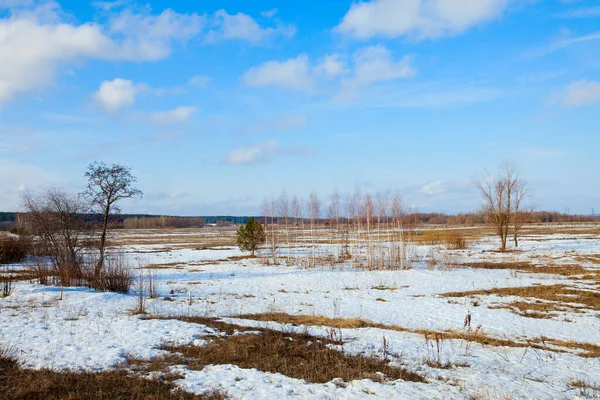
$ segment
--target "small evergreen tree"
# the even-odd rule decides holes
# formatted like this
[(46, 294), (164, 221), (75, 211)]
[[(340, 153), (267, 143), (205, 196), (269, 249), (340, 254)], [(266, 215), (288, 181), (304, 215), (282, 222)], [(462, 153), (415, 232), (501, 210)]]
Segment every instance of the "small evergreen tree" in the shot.
[(237, 231), (237, 242), (239, 247), (241, 251), (251, 251), (253, 257), (256, 251), (260, 245), (264, 243), (266, 239), (264, 231), (262, 226), (259, 221), (254, 218), (255, 217), (250, 217), (245, 225), (240, 226), (240, 227)]

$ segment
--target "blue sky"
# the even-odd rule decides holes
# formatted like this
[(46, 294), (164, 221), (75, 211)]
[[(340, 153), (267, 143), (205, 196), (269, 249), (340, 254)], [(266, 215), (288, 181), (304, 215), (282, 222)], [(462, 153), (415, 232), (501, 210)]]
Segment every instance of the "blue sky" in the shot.
[(306, 196), (314, 189), (325, 203), (335, 188), (340, 192), (399, 190), (405, 204), (421, 211), (459, 212), (476, 210), (481, 202), (472, 178), (486, 169), (494, 173), (505, 159), (517, 163), (532, 192), (528, 202), (541, 209), (587, 213), (600, 209), (599, 157), (600, 87), (600, 6), (596, 0), (404, 0), (275, 2), (271, 1), (191, 1), (111, 2), (0, 0), (0, 210), (18, 210), (20, 193), (59, 185), (75, 193), (83, 189), (85, 167), (94, 160), (131, 165), (145, 199), (124, 204), (123, 211), (182, 215), (259, 214), (262, 199), (286, 190), (289, 196)]

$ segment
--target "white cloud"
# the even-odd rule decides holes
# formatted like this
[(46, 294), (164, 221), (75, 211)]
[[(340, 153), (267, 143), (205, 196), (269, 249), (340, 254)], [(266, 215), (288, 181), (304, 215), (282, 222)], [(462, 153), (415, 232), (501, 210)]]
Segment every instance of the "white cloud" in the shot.
[(167, 8), (162, 13), (155, 15), (140, 13), (135, 13), (130, 10), (126, 10), (112, 17), (109, 24), (108, 31), (112, 36), (121, 37), (118, 43), (116, 56), (120, 59), (139, 61), (150, 61), (163, 59), (171, 53), (171, 45), (174, 40), (186, 40), (200, 33), (206, 17), (195, 14), (179, 14)]
[(589, 18), (600, 17), (600, 6), (592, 6), (594, 7), (581, 8), (572, 10), (564, 13), (559, 16), (566, 18)]
[(244, 165), (265, 162), (270, 154), (276, 150), (277, 146), (277, 142), (273, 140), (242, 147), (234, 150), (229, 153), (227, 157), (227, 163), (231, 165)]
[(172, 40), (185, 40), (198, 33), (201, 27), (201, 17), (195, 14), (178, 14), (170, 10), (165, 10), (161, 14), (135, 13), (127, 10), (110, 17), (108, 27), (96, 23), (74, 24), (63, 19), (63, 14), (55, 3), (46, 3), (33, 9), (12, 9), (9, 16), (0, 19), (0, 86), (0, 103), (8, 100), (21, 93), (45, 87), (53, 83), (58, 68), (63, 65), (78, 63), (87, 59), (140, 61), (152, 61), (167, 57), (171, 51)]
[(446, 186), (444, 182), (442, 181), (437, 181), (426, 185), (422, 187), (420, 191), (425, 194), (430, 195), (438, 195), (444, 193), (446, 190)]
[(315, 68), (315, 73), (320, 76), (323, 76), (329, 79), (336, 78), (348, 72), (347, 64), (339, 58), (341, 58), (339, 54), (330, 54), (322, 58), (319, 63)]
[(422, 39), (458, 34), (477, 24), (500, 17), (509, 4), (510, 0), (374, 0), (367, 2), (355, 2), (335, 30), (340, 33), (359, 39), (368, 39), (374, 37), (381, 37), (394, 38), (407, 35)]
[(269, 161), (271, 157), (275, 155), (291, 157), (304, 157), (312, 155), (313, 153), (310, 149), (290, 147), (280, 147), (275, 140), (271, 140), (263, 142), (257, 143), (239, 148), (231, 151), (226, 158), (226, 163), (230, 165), (246, 165), (263, 163)]
[(179, 123), (187, 121), (191, 116), (197, 109), (196, 107), (192, 106), (182, 106), (172, 110), (162, 111), (153, 113), (149, 116), (152, 123), (159, 125), (167, 125)]
[(125, 107), (133, 105), (135, 101), (136, 94), (138, 90), (132, 81), (119, 78), (117, 78), (111, 81), (106, 81), (102, 82), (98, 91), (93, 94), (93, 97), (100, 106), (107, 111), (112, 112), (116, 111)]
[(188, 80), (188, 85), (202, 88), (206, 86), (211, 80), (211, 78), (207, 76), (201, 75), (196, 75)]
[(398, 61), (393, 60), (390, 51), (383, 46), (377, 45), (364, 48), (356, 52), (353, 58), (353, 73), (351, 77), (342, 80), (342, 88), (337, 97), (340, 100), (344, 100), (354, 99), (357, 95), (360, 89), (377, 83), (408, 78), (415, 76), (416, 71), (411, 64), (412, 60), (410, 56), (405, 56)]
[(308, 55), (303, 54), (298, 57), (281, 62), (277, 61), (269, 61), (257, 67), (252, 68), (244, 75), (243, 80), (246, 85), (253, 87), (272, 86), (285, 88), (308, 93), (313, 91), (314, 82), (310, 72)]
[(585, 80), (579, 80), (569, 84), (558, 97), (560, 104), (569, 107), (573, 107), (589, 105), (591, 104), (600, 102), (600, 82), (589, 81)]
[(278, 11), (277, 7), (272, 9), (261, 12), (261, 15), (266, 18), (271, 18), (275, 16)]
[(338, 99), (347, 100), (355, 97), (360, 89), (378, 83), (413, 77), (417, 72), (412, 66), (412, 60), (411, 56), (405, 56), (399, 60), (394, 60), (390, 51), (384, 46), (378, 45), (363, 48), (355, 52), (351, 67), (343, 60), (343, 56), (338, 54), (326, 55), (313, 67), (306, 53), (285, 61), (268, 61), (261, 65), (248, 70), (243, 77), (243, 81), (247, 86), (256, 87), (273, 86), (313, 94), (317, 82), (322, 84), (328, 81), (342, 84)]
[(394, 61), (389, 50), (381, 45), (364, 48), (358, 51), (354, 57), (354, 78), (351, 80), (356, 84), (362, 86), (369, 85), (378, 82), (413, 77), (416, 73), (415, 69), (411, 66), (411, 58), (408, 56), (403, 57), (400, 61)]
[(295, 26), (283, 24), (277, 20), (275, 27), (262, 27), (250, 16), (242, 13), (230, 14), (223, 10), (218, 10), (212, 18), (214, 29), (207, 32), (205, 41), (209, 42), (228, 39), (232, 39), (245, 40), (253, 43), (257, 43), (276, 36), (293, 37), (296, 31)]

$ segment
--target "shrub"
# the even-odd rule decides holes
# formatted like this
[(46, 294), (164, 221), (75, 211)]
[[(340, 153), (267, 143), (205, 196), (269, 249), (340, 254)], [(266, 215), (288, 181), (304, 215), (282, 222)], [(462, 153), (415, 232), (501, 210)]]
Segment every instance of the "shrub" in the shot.
[[(98, 290), (115, 292), (120, 293), (129, 293), (133, 282), (133, 277), (129, 269), (126, 265), (123, 257), (112, 257), (105, 260), (105, 267), (98, 280), (91, 287)], [(93, 275), (92, 278), (92, 283), (93, 282)]]
[(31, 247), (31, 240), (26, 236), (16, 236), (9, 236), (0, 238), (0, 264), (9, 264), (21, 262), (26, 258), (30, 251)]

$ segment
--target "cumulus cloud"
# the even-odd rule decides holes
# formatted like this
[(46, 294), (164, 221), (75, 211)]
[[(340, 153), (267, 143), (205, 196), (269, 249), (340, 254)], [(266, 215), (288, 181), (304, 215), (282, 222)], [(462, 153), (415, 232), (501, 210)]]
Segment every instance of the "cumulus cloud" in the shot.
[(197, 109), (196, 107), (192, 106), (181, 106), (174, 109), (165, 111), (156, 112), (151, 114), (150, 117), (151, 122), (158, 125), (168, 125), (175, 124), (187, 121), (191, 116)]
[(510, 0), (373, 0), (354, 3), (335, 30), (339, 33), (363, 40), (375, 37), (393, 38), (408, 35), (418, 38), (433, 38), (462, 33), (471, 27), (480, 23), (500, 17), (509, 5)]
[[(205, 40), (208, 42), (230, 39), (243, 40), (254, 43), (257, 43), (276, 36), (291, 37), (295, 35), (296, 30), (294, 26), (284, 24), (277, 20), (275, 26), (271, 27), (263, 27), (252, 17), (243, 13), (230, 14), (224, 10), (218, 10), (212, 18), (212, 24), (214, 28), (207, 32)], [(273, 17), (274, 11), (270, 16), (268, 11), (266, 17)]]
[(558, 102), (564, 106), (571, 107), (585, 106), (600, 102), (600, 82), (589, 81), (585, 80), (578, 80), (567, 86), (558, 96)]
[(88, 59), (139, 61), (152, 61), (164, 58), (170, 54), (172, 40), (185, 40), (200, 31), (200, 17), (195, 14), (178, 14), (168, 9), (157, 15), (145, 14), (136, 14), (127, 10), (111, 17), (107, 27), (96, 23), (73, 24), (64, 20), (60, 10), (48, 3), (31, 10), (13, 9), (8, 17), (0, 19), (0, 101), (5, 101), (20, 93), (47, 86), (53, 82), (59, 66)]
[(22, 93), (47, 87), (53, 83), (60, 68), (74, 64), (78, 65), (87, 60), (132, 61), (138, 62), (157, 61), (167, 57), (172, 53), (173, 42), (185, 42), (194, 37), (203, 35), (217, 39), (238, 39), (256, 43), (274, 35), (292, 36), (295, 28), (278, 22), (272, 27), (263, 28), (249, 16), (240, 13), (232, 15), (222, 10), (211, 16), (192, 13), (184, 15), (168, 9), (154, 15), (149, 7), (124, 8), (121, 2), (98, 4), (105, 14), (98, 22), (76, 23), (60, 9), (57, 3), (50, 1), (31, 2), (23, 1), (1, 0), (0, 7), (8, 10), (5, 16), (0, 18), (0, 104)]
[(323, 76), (330, 79), (336, 78), (348, 72), (347, 63), (342, 60), (340, 54), (329, 54), (322, 58), (319, 63), (315, 68), (315, 73), (320, 76)]
[(393, 61), (390, 50), (380, 45), (365, 48), (357, 52), (354, 56), (354, 75), (352, 82), (358, 85), (363, 86), (378, 82), (413, 77), (416, 73), (415, 69), (411, 66), (411, 58), (408, 56), (403, 57), (400, 61)]
[(416, 73), (410, 56), (405, 56), (399, 60), (394, 60), (390, 51), (382, 45), (364, 47), (356, 51), (352, 58), (352, 65), (348, 65), (339, 54), (332, 54), (324, 56), (316, 65), (312, 65), (307, 54), (302, 54), (297, 57), (283, 61), (269, 61), (247, 71), (243, 78), (245, 84), (252, 87), (273, 86), (313, 94), (317, 82), (323, 83), (338, 78), (333, 82), (341, 82), (342, 89), (339, 98), (346, 98), (353, 97), (360, 88), (381, 82), (413, 77)]
[(246, 72), (243, 78), (243, 82), (248, 86), (255, 87), (272, 86), (285, 88), (308, 93), (312, 92), (314, 87), (314, 83), (309, 64), (309, 59), (307, 55), (303, 54), (295, 58), (289, 59), (285, 61), (269, 61), (257, 67), (252, 68)]
[(396, 62), (393, 58), (390, 51), (383, 46), (378, 45), (364, 48), (355, 53), (353, 59), (353, 72), (351, 76), (342, 80), (342, 87), (336, 98), (343, 101), (354, 99), (358, 94), (361, 89), (377, 83), (409, 78), (416, 75), (416, 71), (412, 66), (412, 60), (410, 56), (405, 56)]
[(93, 97), (100, 106), (107, 111), (112, 112), (134, 104), (137, 91), (139, 90), (132, 81), (119, 78), (117, 78), (111, 81), (106, 81), (102, 82), (98, 91), (93, 94)]

